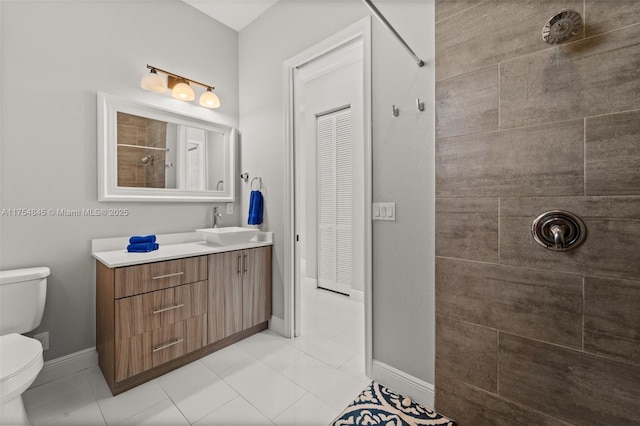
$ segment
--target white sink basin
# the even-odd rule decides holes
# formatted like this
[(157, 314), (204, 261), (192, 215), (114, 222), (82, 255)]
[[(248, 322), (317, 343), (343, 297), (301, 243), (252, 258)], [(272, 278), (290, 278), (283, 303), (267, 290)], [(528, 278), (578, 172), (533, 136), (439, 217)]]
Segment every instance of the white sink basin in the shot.
[(241, 244), (248, 242), (258, 233), (259, 229), (238, 227), (224, 227), (220, 228), (216, 228), (196, 229), (196, 232), (200, 232), (206, 242), (212, 244), (219, 246), (223, 246)]

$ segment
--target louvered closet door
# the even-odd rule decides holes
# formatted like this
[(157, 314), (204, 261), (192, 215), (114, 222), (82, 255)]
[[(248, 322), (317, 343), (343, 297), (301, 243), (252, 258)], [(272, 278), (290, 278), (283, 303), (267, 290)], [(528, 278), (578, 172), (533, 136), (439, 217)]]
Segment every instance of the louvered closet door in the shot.
[(344, 110), (317, 117), (318, 162), (318, 286), (324, 288), (346, 294), (350, 294), (352, 273), (352, 132), (351, 109)]

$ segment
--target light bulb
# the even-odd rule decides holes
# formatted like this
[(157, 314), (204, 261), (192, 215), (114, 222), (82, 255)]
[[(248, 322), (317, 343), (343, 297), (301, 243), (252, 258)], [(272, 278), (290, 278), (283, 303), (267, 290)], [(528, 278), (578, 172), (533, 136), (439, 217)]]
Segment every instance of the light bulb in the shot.
[(184, 82), (180, 82), (174, 86), (172, 92), (172, 96), (177, 99), (186, 101), (190, 101), (195, 99), (195, 92), (188, 84)]
[(204, 107), (211, 108), (218, 108), (220, 105), (220, 101), (217, 95), (213, 92), (211, 88), (207, 88), (206, 92), (203, 92), (199, 99), (199, 104)]
[(157, 73), (155, 69), (151, 69), (151, 71), (149, 74), (145, 74), (141, 80), (141, 87), (146, 90), (152, 91), (157, 93), (161, 93), (165, 92), (167, 88), (166, 83)]

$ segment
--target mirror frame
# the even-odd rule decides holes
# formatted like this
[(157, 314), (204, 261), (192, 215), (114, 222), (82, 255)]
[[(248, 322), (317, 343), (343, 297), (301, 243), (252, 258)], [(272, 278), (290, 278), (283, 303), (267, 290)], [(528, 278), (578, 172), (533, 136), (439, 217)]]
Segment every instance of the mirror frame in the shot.
[[(198, 117), (189, 115), (179, 111), (126, 99), (104, 93), (98, 92), (97, 96), (98, 134), (97, 142), (98, 150), (97, 154), (98, 164), (98, 202), (122, 202), (126, 201), (135, 202), (235, 202), (235, 153), (238, 137), (238, 132), (235, 128), (208, 121)], [(224, 134), (225, 153), (226, 165), (225, 177), (228, 184), (224, 185), (224, 191), (201, 190), (187, 190), (168, 188), (156, 188), (122, 187), (117, 186), (117, 112), (122, 112), (163, 121), (195, 127)]]

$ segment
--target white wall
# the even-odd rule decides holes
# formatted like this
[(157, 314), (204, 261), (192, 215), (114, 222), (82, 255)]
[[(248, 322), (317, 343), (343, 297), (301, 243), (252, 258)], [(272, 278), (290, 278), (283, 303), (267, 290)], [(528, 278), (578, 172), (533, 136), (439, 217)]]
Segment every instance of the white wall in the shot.
[[(128, 208), (128, 217), (0, 217), (0, 269), (45, 265), (51, 268), (45, 313), (39, 331), (50, 331), (50, 350), (44, 353), (47, 360), (95, 346), (95, 319), (94, 262), (90, 254), (90, 239), (138, 234), (183, 232), (210, 225), (212, 204), (196, 203), (97, 203), (96, 138), (96, 90), (151, 103), (173, 107), (234, 127), (238, 127), (238, 49), (236, 32), (177, 0), (155, 1), (85, 1), (1, 1), (1, 134), (0, 209), (55, 208), (73, 209), (111, 207)], [(138, 87), (147, 63), (215, 86), (223, 106), (213, 111), (144, 91)], [(236, 215), (223, 217), (225, 226), (239, 223), (240, 215), (236, 207)]]
[[(373, 26), (373, 201), (396, 201), (397, 222), (375, 222), (373, 230), (373, 330), (374, 358), (425, 381), (433, 383), (435, 310), (434, 303), (434, 106), (434, 9), (432, 1), (375, 2), (408, 42), (428, 64), (420, 69), (394, 37), (375, 19)], [(273, 308), (274, 316), (284, 317), (283, 257), (284, 173), (283, 61), (293, 56), (362, 18), (370, 12), (360, 1), (328, 2), (301, 2), (281, 1), (240, 32), (240, 125), (243, 135), (242, 165), (251, 176), (262, 176), (265, 187), (265, 229), (275, 232)], [(423, 112), (416, 111), (415, 100), (418, 96), (429, 107)], [(393, 103), (401, 109), (397, 119), (390, 114)], [(243, 184), (243, 200), (248, 199), (249, 187)]]
[[(216, 190), (218, 186), (218, 182), (223, 181), (223, 182), (220, 186), (220, 190), (224, 190), (225, 187), (228, 187), (229, 182), (225, 182), (226, 171), (224, 167), (228, 154), (225, 154), (225, 147), (224, 134), (210, 131), (207, 134), (207, 164), (213, 165), (212, 169), (208, 169), (208, 189)], [(233, 176), (233, 179), (239, 182), (239, 176)]]
[[(351, 58), (351, 63), (317, 76), (307, 68), (315, 69), (327, 66), (322, 59), (299, 68), (303, 72), (296, 72), (294, 92), (296, 107), (296, 141), (295, 152), (301, 154), (296, 172), (300, 171), (301, 191), (296, 196), (301, 198), (305, 210), (296, 213), (297, 219), (297, 232), (301, 234), (301, 241), (298, 245), (304, 247), (301, 254), (306, 260), (306, 277), (318, 280), (317, 260), (318, 206), (318, 174), (317, 115), (338, 107), (351, 106), (353, 120), (352, 133), (354, 142), (353, 149), (353, 184), (355, 189), (364, 187), (363, 177), (364, 173), (363, 96), (363, 61)], [(364, 206), (360, 196), (353, 196), (353, 241), (355, 254), (352, 260), (352, 288), (361, 292), (364, 290), (364, 264), (363, 243), (364, 239), (363, 212)], [(312, 77), (300, 78), (302, 73), (311, 73)], [(362, 51), (361, 43), (356, 50)]]

